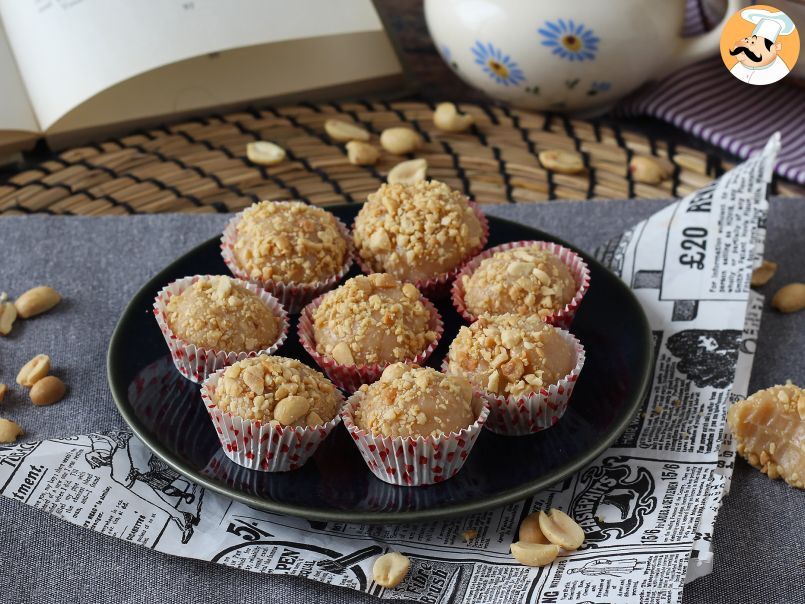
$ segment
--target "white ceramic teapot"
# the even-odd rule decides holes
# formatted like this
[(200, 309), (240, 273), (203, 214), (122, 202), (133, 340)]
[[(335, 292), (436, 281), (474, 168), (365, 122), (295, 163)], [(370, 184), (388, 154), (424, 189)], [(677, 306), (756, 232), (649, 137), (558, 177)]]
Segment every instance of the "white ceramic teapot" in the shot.
[(722, 24), (743, 4), (740, 0), (728, 0), (724, 20), (710, 32), (691, 38), (681, 38), (687, 0), (425, 0), (425, 15), (430, 32), (443, 58), (463, 80), (493, 97), (521, 107), (543, 110), (595, 113), (603, 110), (641, 85), (718, 52)]

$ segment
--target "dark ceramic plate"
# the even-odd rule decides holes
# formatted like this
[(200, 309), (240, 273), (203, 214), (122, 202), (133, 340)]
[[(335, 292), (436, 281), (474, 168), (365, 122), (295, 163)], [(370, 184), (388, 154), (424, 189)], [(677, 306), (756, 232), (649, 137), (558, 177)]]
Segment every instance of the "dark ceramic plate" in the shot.
[[(401, 522), (420, 521), (473, 513), (521, 499), (566, 478), (592, 461), (623, 433), (647, 393), (653, 340), (644, 312), (628, 288), (601, 264), (582, 253), (591, 268), (591, 285), (571, 328), (587, 349), (587, 358), (566, 413), (556, 426), (535, 435), (505, 438), (484, 429), (464, 468), (454, 478), (437, 485), (422, 487), (391, 486), (372, 476), (343, 426), (338, 426), (303, 468), (289, 473), (265, 473), (240, 468), (224, 455), (195, 385), (177, 373), (151, 311), (154, 296), (164, 285), (178, 278), (199, 273), (228, 273), (219, 253), (219, 240), (214, 237), (167, 266), (134, 296), (115, 329), (108, 351), (108, 380), (122, 417), (153, 452), (173, 468), (198, 483), (257, 508), (304, 517), (312, 520), (350, 522)], [(522, 239), (543, 239), (569, 245), (547, 233), (490, 216), (490, 246)], [(447, 299), (437, 305), (446, 325), (443, 339), (429, 362), (437, 368), (462, 321)], [(297, 341), (294, 318), (289, 338), (277, 354), (298, 358), (316, 367)], [(349, 225), (358, 211), (356, 204), (327, 208)]]

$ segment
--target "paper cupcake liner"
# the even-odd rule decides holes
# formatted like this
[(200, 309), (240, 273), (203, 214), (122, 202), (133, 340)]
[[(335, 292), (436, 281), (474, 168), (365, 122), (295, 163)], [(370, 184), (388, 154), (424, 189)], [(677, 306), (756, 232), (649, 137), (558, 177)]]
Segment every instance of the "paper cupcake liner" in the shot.
[(520, 241), (502, 244), (484, 251), (465, 264), (456, 276), (452, 284), (451, 297), (454, 306), (466, 321), (473, 322), (478, 318), (466, 308), (464, 297), (465, 293), (464, 289), (463, 278), (470, 275), (476, 270), (483, 260), (490, 257), (496, 253), (520, 247), (536, 246), (557, 256), (563, 263), (567, 265), (577, 284), (577, 289), (573, 298), (561, 309), (542, 320), (557, 327), (569, 328), (580, 304), (589, 287), (590, 281), (590, 275), (589, 268), (584, 260), (577, 254), (568, 248), (552, 242), (540, 241)]
[(238, 352), (201, 348), (178, 337), (170, 328), (165, 317), (168, 302), (171, 297), (180, 293), (200, 279), (208, 277), (210, 275), (195, 275), (174, 281), (159, 291), (154, 301), (153, 310), (156, 320), (168, 346), (175, 366), (182, 375), (193, 382), (201, 383), (209, 374), (243, 359), (261, 354), (272, 354), (283, 344), (287, 336), (289, 325), (286, 311), (277, 299), (257, 285), (238, 279), (232, 279), (235, 283), (256, 294), (280, 320), (280, 334), (276, 341), (268, 348), (255, 351)]
[(326, 280), (310, 283), (267, 281), (252, 279), (250, 275), (238, 265), (234, 253), (234, 246), (237, 236), (237, 225), (241, 217), (241, 213), (237, 213), (227, 224), (223, 231), (220, 245), (223, 260), (233, 275), (243, 280), (256, 283), (272, 294), (283, 304), (290, 314), (296, 314), (308, 303), (321, 294), (333, 288), (348, 272), (351, 267), (354, 255), (351, 234), (345, 224), (335, 217), (340, 232), (347, 242), (347, 251), (344, 263), (339, 272)]
[[(488, 240), (489, 231), (488, 220), (481, 210), (478, 204), (470, 201), (469, 204), (479, 221), (482, 231), (480, 244), (468, 253), (465, 259), (454, 269), (430, 279), (413, 281), (414, 285), (426, 296), (433, 300), (443, 299), (449, 295), (451, 283), (467, 261), (471, 259), (483, 249)], [(367, 275), (383, 271), (374, 270), (356, 251), (355, 260), (363, 273)]]
[[(226, 456), (236, 464), (254, 470), (269, 472), (281, 472), (294, 470), (302, 466), (315, 452), (318, 447), (341, 420), (338, 412), (333, 419), (317, 427), (298, 427), (282, 426), (276, 422), (264, 422), (246, 419), (221, 410), (212, 400), (212, 396), (225, 367), (210, 375), (203, 384), (201, 390), (201, 397), (213, 423)], [(343, 396), (338, 392), (341, 402), (339, 406), (343, 406)]]
[(392, 437), (373, 434), (359, 428), (354, 422), (354, 413), (364, 396), (364, 392), (357, 392), (348, 399), (341, 412), (344, 424), (372, 473), (382, 481), (399, 486), (420, 486), (438, 483), (453, 477), (460, 471), (477, 439), (490, 411), (488, 404), (477, 392), (473, 398), (476, 408), (481, 407), (474, 423), (458, 432), (426, 437)]
[[(323, 355), (316, 350), (316, 346), (313, 327), (313, 316), (314, 312), (322, 302), (323, 295), (315, 299), (303, 309), (299, 317), (298, 330), (299, 342), (333, 383), (346, 392), (352, 393), (359, 389), (362, 384), (368, 384), (378, 380), (385, 368), (397, 361), (382, 363), (362, 365), (342, 365), (331, 358)], [(414, 357), (402, 361), (420, 365), (424, 364), (438, 345), (444, 331), (444, 327), (440, 314), (433, 304), (423, 295), (422, 302), (430, 312), (431, 318), (427, 328), (436, 332), (436, 338), (420, 353)]]
[[(513, 436), (530, 434), (549, 428), (558, 422), (566, 410), (577, 380), (585, 361), (585, 348), (570, 332), (560, 329), (558, 331), (567, 342), (574, 346), (576, 353), (576, 362), (570, 373), (556, 383), (531, 394), (518, 396), (509, 396), (497, 395), (481, 390), (481, 395), (490, 407), (490, 413), (486, 423), (486, 428), (498, 434)], [(446, 356), (442, 365), (442, 371), (449, 374), (449, 360)]]

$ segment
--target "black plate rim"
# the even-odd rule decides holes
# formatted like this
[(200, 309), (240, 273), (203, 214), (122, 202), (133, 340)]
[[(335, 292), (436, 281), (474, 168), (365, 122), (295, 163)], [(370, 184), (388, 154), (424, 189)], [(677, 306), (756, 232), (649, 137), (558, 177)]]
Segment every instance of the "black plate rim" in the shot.
[[(221, 239), (219, 234), (208, 239), (172, 261), (139, 288), (125, 308), (113, 331), (107, 352), (107, 379), (116, 407), (126, 423), (151, 451), (178, 473), (213, 491), (255, 508), (316, 521), (359, 523), (395, 523), (433, 521), (481, 512), (521, 500), (560, 481), (587, 466), (605, 451), (626, 429), (648, 394), (653, 364), (653, 349), (651, 331), (645, 312), (634, 294), (619, 277), (588, 254), (550, 233), (529, 227), (550, 236), (552, 240), (579, 253), (588, 264), (609, 273), (627, 297), (631, 297), (639, 311), (639, 316), (633, 318), (639, 325), (643, 334), (643, 357), (648, 360), (638, 389), (626, 406), (628, 411), (601, 443), (576, 460), (565, 464), (537, 479), (479, 501), (464, 502), (446, 507), (406, 512), (351, 512), (285, 504), (265, 499), (222, 486), (176, 460), (156, 438), (151, 436), (127, 402), (125, 388), (115, 379), (112, 368), (121, 362), (116, 356), (122, 348), (119, 344), (123, 324), (140, 308), (135, 308), (134, 303), (144, 289), (151, 289), (166, 284), (166, 275), (177, 264), (198, 253), (199, 249)], [(519, 227), (523, 224), (494, 216), (495, 221)], [(354, 204), (337, 204), (337, 208)]]

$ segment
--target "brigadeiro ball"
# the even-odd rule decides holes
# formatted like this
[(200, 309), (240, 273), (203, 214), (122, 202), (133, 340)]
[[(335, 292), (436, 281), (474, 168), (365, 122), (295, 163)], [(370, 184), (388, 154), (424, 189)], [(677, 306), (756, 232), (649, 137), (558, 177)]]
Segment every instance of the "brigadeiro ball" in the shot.
[(363, 394), (360, 406), (355, 410), (355, 424), (366, 431), (385, 436), (433, 436), (459, 431), (473, 423), (477, 417), (472, 408), (473, 388), (467, 380), (459, 376), (447, 376), (432, 368), (411, 366), (397, 362), (385, 369), (379, 381), (360, 387)]
[(399, 279), (415, 283), (427, 292), (446, 282), (454, 271), (482, 248), (486, 241), (488, 228), (485, 218), (461, 193), (438, 181), (421, 181), (414, 184), (384, 184), (374, 193), (370, 195), (355, 220), (353, 239), (364, 272), (387, 272)]
[(342, 411), (345, 424), (371, 471), (382, 480), (393, 484), (414, 486), (440, 482), (456, 474), (464, 464), (489, 412), (488, 406), (464, 377), (446, 375), (434, 369), (411, 364), (395, 363), (386, 368), (379, 380), (369, 385), (363, 385), (347, 402)]
[(215, 373), (206, 380), (202, 388), (202, 398), (214, 424), (225, 453), (235, 462), (246, 467), (267, 471), (287, 471), (302, 466), (338, 422), (338, 411), (343, 402), (342, 394), (324, 375), (297, 360), (279, 356), (261, 355), (240, 361)]
[(198, 383), (218, 369), (242, 359), (261, 353), (271, 354), (281, 346), (286, 336), (288, 326), (286, 312), (278, 300), (255, 284), (221, 275), (197, 275), (176, 280), (159, 291), (154, 303), (154, 313), (175, 365), (182, 375)]
[(278, 338), (282, 328), (282, 318), (257, 295), (243, 286), (242, 282), (223, 275), (211, 275), (199, 279), (179, 293), (170, 297), (166, 310), (166, 321), (176, 336), (202, 348), (233, 351), (255, 351), (270, 347)]
[(347, 229), (334, 215), (320, 208), (297, 201), (262, 201), (251, 206), (239, 214), (227, 225), (222, 238), (222, 255), (228, 267), (237, 276), (260, 284), (279, 298), (291, 312), (296, 312), (313, 297), (333, 287), (347, 272), (351, 263), (351, 243)]
[(552, 242), (538, 241), (520, 241), (501, 245), (485, 251), (466, 264), (457, 276), (452, 288), (452, 298), (455, 307), (465, 319), (472, 321), (481, 315), (493, 316), (511, 313), (523, 316), (535, 315), (547, 322), (562, 327), (569, 327), (578, 307), (589, 286), (589, 270), (583, 259), (570, 249)]
[(570, 333), (545, 323), (536, 316), (505, 314), (494, 317), (481, 317), (469, 326), (462, 327), (450, 346), (445, 365), (446, 372), (464, 377), (484, 394), (490, 403), (491, 411), (488, 427), (504, 433), (527, 433), (548, 427), (563, 414), (584, 361), (583, 347)]
[(442, 324), (438, 312), (413, 284), (401, 282), (388, 273), (377, 273), (366, 276), (357, 276), (313, 302), (305, 308), (300, 319), (300, 341), (333, 381), (346, 390), (355, 391), (361, 384), (375, 381), (386, 366), (398, 361), (422, 362), (432, 353), (442, 332)]

